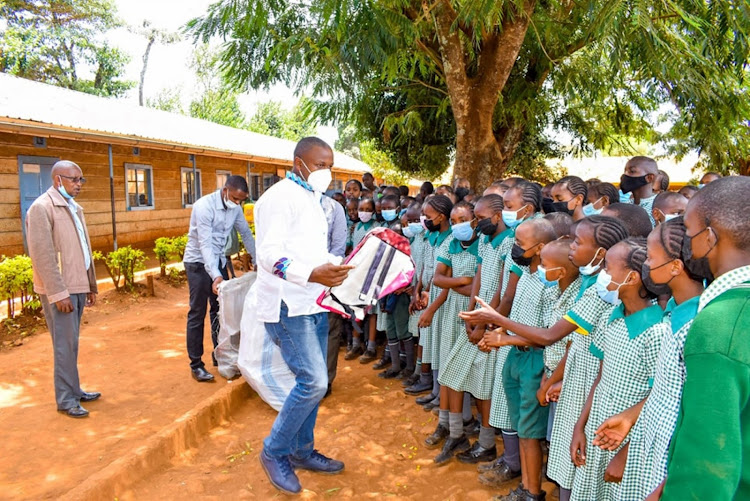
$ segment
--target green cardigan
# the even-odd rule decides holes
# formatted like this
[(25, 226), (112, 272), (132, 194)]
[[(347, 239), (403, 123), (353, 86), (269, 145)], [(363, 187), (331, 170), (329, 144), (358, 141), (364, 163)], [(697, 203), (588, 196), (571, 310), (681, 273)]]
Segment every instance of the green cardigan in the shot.
[(667, 480), (661, 500), (750, 500), (750, 287), (745, 284), (724, 292), (710, 302), (696, 317), (687, 337), (684, 354), (687, 375), (684, 387), (680, 412), (671, 445)]

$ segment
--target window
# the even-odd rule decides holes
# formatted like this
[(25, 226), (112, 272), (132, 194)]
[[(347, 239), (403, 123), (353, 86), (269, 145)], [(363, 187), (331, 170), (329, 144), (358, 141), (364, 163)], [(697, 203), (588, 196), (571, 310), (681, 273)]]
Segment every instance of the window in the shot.
[(216, 170), (216, 177), (217, 189), (220, 189), (224, 187), (228, 179), (232, 175), (231, 171), (221, 170)]
[(181, 170), (181, 183), (182, 203), (183, 207), (189, 207), (201, 197), (201, 173), (200, 169), (195, 169), (195, 171), (189, 167), (183, 167)]
[(153, 209), (153, 190), (152, 167), (148, 165), (125, 163), (126, 183), (126, 198), (128, 210), (134, 210)]
[(263, 173), (263, 192), (264, 192), (270, 188), (276, 181), (274, 174), (270, 173)]
[(259, 174), (250, 174), (249, 181), (250, 197), (253, 201), (257, 201), (262, 193), (261, 188), (261, 178)]

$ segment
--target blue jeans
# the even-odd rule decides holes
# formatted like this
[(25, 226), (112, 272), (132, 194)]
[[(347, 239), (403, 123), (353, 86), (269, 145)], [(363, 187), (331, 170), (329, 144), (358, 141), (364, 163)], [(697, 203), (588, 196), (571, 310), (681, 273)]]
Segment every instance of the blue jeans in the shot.
[(278, 457), (292, 455), (300, 459), (305, 459), (312, 453), (314, 445), (314, 431), (319, 405), (327, 390), (328, 379), (326, 358), (327, 354), (328, 328), (328, 321), (326, 313), (289, 317), (287, 305), (282, 302), (280, 312), (279, 323), (265, 323), (266, 330), (271, 338), (280, 348), (282, 356), (294, 375), (296, 383), (286, 400), (273, 425), (270, 434), (264, 441), (264, 450), (269, 456)]

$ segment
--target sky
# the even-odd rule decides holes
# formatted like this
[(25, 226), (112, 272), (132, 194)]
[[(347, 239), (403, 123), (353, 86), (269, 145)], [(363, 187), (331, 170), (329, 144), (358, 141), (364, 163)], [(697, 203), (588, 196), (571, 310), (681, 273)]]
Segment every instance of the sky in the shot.
[[(195, 92), (195, 76), (189, 66), (193, 45), (189, 39), (170, 45), (153, 44), (151, 51), (145, 80), (144, 93), (146, 98), (154, 98), (161, 90), (169, 88), (179, 88), (186, 106)], [(212, 0), (115, 0), (119, 17), (129, 26), (140, 27), (145, 19), (154, 27), (173, 32), (179, 31), (186, 22), (205, 13)], [(111, 44), (121, 49), (130, 56), (130, 61), (126, 68), (124, 79), (135, 81), (139, 80), (143, 62), (142, 58), (147, 44), (145, 37), (136, 34), (123, 27), (108, 33), (107, 38)], [(281, 102), (283, 107), (291, 109), (299, 100), (290, 89), (281, 85), (271, 88), (268, 92), (256, 91), (240, 96), (240, 104), (248, 117), (254, 114), (258, 104), (271, 100)], [(338, 135), (334, 127), (319, 127), (318, 135), (333, 145)], [(137, 85), (123, 99), (137, 103), (138, 97)]]

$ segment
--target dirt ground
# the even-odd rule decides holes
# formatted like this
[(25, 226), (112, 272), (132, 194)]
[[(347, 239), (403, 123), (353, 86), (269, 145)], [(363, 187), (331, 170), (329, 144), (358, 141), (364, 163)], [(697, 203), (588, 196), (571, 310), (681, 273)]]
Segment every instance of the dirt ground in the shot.
[[(85, 311), (80, 343), (79, 365), (83, 389), (103, 392), (102, 400), (86, 404), (92, 416), (77, 421), (55, 412), (51, 343), (46, 331), (25, 339), (23, 345), (0, 353), (0, 417), (5, 452), (0, 459), (0, 499), (55, 499), (132, 449), (227, 383), (220, 376), (215, 384), (197, 384), (190, 376), (184, 345), (184, 328), (187, 305), (187, 287), (174, 288), (157, 282), (157, 298), (136, 298), (107, 291), (97, 305)], [(400, 382), (379, 379), (370, 367), (342, 360), (332, 396), (322, 402), (316, 430), (316, 444), (323, 452), (346, 462), (346, 472), (333, 477), (304, 472), (299, 475), (305, 490), (300, 498), (367, 498), (484, 500), (515, 487), (515, 483), (498, 492), (479, 485), (475, 466), (453, 462), (439, 468), (431, 462), (437, 451), (425, 449), (423, 439), (436, 427), (436, 416), (425, 412), (401, 391)], [(153, 472), (117, 499), (264, 499), (282, 497), (268, 482), (257, 458), (276, 412), (254, 395), (225, 425), (215, 428), (198, 447), (183, 454), (165, 471)], [(549, 495), (554, 485), (543, 484)], [(207, 351), (211, 342), (206, 334)]]

